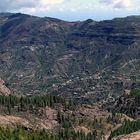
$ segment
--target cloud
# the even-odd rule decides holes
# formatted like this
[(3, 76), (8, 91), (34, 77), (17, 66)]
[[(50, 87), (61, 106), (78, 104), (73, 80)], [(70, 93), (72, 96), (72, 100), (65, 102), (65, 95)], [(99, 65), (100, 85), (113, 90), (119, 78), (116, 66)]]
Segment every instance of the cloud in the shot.
[(115, 9), (116, 8), (128, 8), (133, 7), (133, 5), (132, 1), (128, 0), (121, 0), (119, 1), (114, 4)]
[(12, 11), (16, 10), (18, 11), (19, 9), (19, 11), (23, 9), (33, 10), (34, 8), (34, 10), (39, 8), (44, 7), (42, 8), (49, 6), (47, 5), (52, 5), (62, 3), (65, 1), (63, 0), (0, 0), (0, 12)]
[(63, 0), (40, 0), (40, 3), (46, 5), (50, 4), (54, 4), (63, 3), (65, 1)]
[(102, 3), (105, 4), (105, 5), (110, 7), (111, 8), (115, 8), (120, 9), (125, 8), (126, 9), (131, 8), (135, 8), (136, 4), (137, 4), (138, 0), (100, 0), (101, 5)]

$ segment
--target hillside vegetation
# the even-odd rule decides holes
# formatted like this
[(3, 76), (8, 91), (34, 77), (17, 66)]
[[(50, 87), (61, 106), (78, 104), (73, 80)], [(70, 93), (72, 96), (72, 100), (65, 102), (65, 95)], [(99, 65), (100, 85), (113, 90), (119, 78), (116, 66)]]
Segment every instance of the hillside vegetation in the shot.
[(98, 101), (102, 102), (110, 96), (115, 98), (122, 94), (124, 89), (139, 88), (140, 84), (139, 69), (140, 71), (140, 45), (139, 47), (140, 39), (140, 16), (133, 16), (97, 22), (92, 20), (88, 20), (81, 22), (68, 22), (52, 18), (42, 18), (18, 13), (16, 14), (1, 14), (0, 17), (0, 77), (4, 80), (6, 85), (12, 93), (29, 94), (33, 94), (48, 93), (60, 95), (69, 98), (73, 97), (85, 103), (90, 102), (94, 103)]

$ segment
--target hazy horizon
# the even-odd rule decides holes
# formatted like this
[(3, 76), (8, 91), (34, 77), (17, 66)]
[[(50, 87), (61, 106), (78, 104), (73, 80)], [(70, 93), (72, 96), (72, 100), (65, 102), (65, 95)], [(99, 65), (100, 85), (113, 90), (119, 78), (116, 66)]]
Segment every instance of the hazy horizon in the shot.
[(140, 0), (76, 0), (78, 1), (70, 0), (37, 0), (39, 1), (31, 0), (13, 0), (15, 1), (10, 0), (6, 0), (4, 1), (0, 0), (0, 12), (5, 12), (18, 13), (18, 12), (36, 16), (43, 17), (51, 17), (61, 19), (67, 21), (82, 21), (88, 19), (92, 19), (97, 21), (114, 19), (120, 17), (118, 18), (134, 15), (140, 15), (140, 8), (139, 4)]
[(43, 15), (45, 16), (37, 15), (29, 14), (21, 12), (0, 12), (0, 14), (16, 14), (20, 13), (21, 14), (25, 14), (30, 16), (34, 16), (42, 18), (48, 18), (46, 17), (51, 18), (53, 18), (65, 21), (70, 22), (78, 22), (79, 21), (80, 22), (85, 21), (90, 19), (94, 21), (101, 22), (99, 21), (112, 20), (118, 18), (124, 18), (134, 16), (140, 16), (140, 14), (136, 15), (132, 15), (120, 16), (121, 17), (118, 16), (110, 18), (102, 19), (98, 20), (91, 18), (87, 18), (86, 20), (86, 18), (82, 20), (77, 20), (79, 19), (75, 20), (77, 19), (73, 20), (67, 20), (56, 17), (51, 16), (47, 16)]

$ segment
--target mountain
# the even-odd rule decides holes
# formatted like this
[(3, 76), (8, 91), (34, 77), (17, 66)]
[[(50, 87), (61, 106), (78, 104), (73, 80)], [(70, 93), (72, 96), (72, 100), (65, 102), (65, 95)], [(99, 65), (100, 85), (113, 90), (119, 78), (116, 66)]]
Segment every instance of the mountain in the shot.
[(106, 98), (115, 97), (119, 96), (125, 89), (140, 88), (140, 74), (139, 76), (140, 64), (140, 16), (132, 16), (124, 18), (118, 18), (111, 20), (107, 20), (98, 22), (90, 19), (82, 22), (68, 22), (53, 18), (46, 17), (42, 18), (19, 13), (15, 14), (7, 13), (2, 13), (0, 16), (0, 77), (6, 82), (6, 86), (14, 93), (28, 94), (49, 93), (64, 96), (70, 98), (72, 97), (84, 102), (97, 102), (95, 101), (105, 102)]
[(3, 139), (42, 139), (59, 140), (57, 139), (69, 140), (73, 139), (82, 140), (121, 139), (125, 138), (127, 139), (132, 136), (135, 138), (135, 133), (139, 138), (140, 122), (139, 118), (140, 116), (140, 89), (140, 31), (140, 16), (131, 16), (124, 18), (118, 18), (111, 20), (107, 20), (98, 22), (90, 19), (85, 21), (69, 22), (53, 18), (47, 17), (42, 18), (19, 13), (14, 14), (10, 13), (1, 13), (0, 16), (0, 126), (0, 137)]

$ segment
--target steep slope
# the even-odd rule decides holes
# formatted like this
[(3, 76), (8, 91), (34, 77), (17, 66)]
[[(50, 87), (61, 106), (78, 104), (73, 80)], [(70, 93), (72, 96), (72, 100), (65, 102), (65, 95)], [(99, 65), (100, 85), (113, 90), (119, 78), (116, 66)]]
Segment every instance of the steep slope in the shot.
[[(107, 111), (96, 105), (92, 105), (78, 104), (70, 100), (67, 100), (57, 96), (46, 95), (22, 96), (13, 96), (15, 95), (8, 96), (0, 95), (0, 137), (8, 137), (7, 139), (14, 137), (15, 140), (16, 135), (20, 135), (21, 132), (26, 131), (26, 134), (32, 135), (32, 132), (36, 131), (37, 139), (40, 139), (41, 135), (45, 133), (50, 134), (56, 136), (57, 140), (59, 139), (68, 140), (75, 140), (75, 138), (78, 140), (99, 140), (103, 139), (104, 140), (113, 138), (120, 135), (127, 134), (134, 132), (139, 130), (140, 126), (140, 121), (133, 120), (133, 119), (125, 115), (121, 114), (117, 114), (111, 113)], [(13, 130), (17, 130), (14, 136)], [(44, 133), (37, 134), (41, 131)], [(9, 133), (9, 130), (11, 130), (12, 133)], [(42, 139), (47, 139), (46, 136)], [(26, 137), (24, 133), (23, 138)]]
[(1, 14), (0, 17), (0, 76), (5, 80), (9, 87), (13, 92), (26, 94), (43, 93), (56, 93), (65, 96), (79, 98), (86, 102), (88, 98), (93, 100), (91, 102), (99, 100), (100, 101), (110, 96), (109, 92), (117, 97), (116, 93), (121, 93), (126, 88), (131, 88), (131, 86), (134, 82), (139, 88), (139, 73), (140, 65), (139, 67), (140, 51), (140, 17), (138, 16), (128, 17), (120, 19), (116, 19), (107, 21), (96, 22), (92, 20), (88, 20), (83, 22), (66, 22), (61, 20), (50, 18), (41, 18), (17, 13), (19, 14)]

